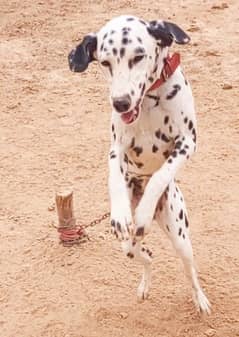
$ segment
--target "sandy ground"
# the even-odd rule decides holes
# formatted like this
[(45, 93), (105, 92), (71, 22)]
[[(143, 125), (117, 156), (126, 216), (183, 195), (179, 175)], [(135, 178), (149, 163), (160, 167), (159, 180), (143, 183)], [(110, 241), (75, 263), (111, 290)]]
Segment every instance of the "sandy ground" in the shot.
[[(59, 0), (39, 1), (21, 0), (12, 1), (0, 0), (0, 100), (1, 104), (0, 133), (0, 331), (0, 337), (158, 337), (200, 337), (205, 336), (232, 337), (239, 336), (239, 262), (238, 195), (239, 167), (238, 156), (239, 60), (238, 56), (239, 36), (239, 0), (218, 1), (171, 0), (133, 1), (93, 0), (85, 1)], [(199, 129), (198, 151), (179, 174), (178, 179), (186, 198), (191, 220), (191, 235), (202, 284), (213, 306), (211, 317), (201, 317), (195, 312), (191, 299), (191, 293), (180, 262), (164, 235), (157, 227), (145, 241), (154, 252), (153, 283), (150, 299), (141, 305), (136, 302), (136, 289), (141, 273), (141, 267), (122, 257), (119, 245), (110, 235), (108, 220), (88, 230), (90, 242), (67, 249), (58, 243), (58, 235), (53, 226), (57, 224), (56, 212), (47, 210), (53, 204), (56, 187), (63, 184), (73, 185), (74, 189), (76, 215), (81, 224), (85, 224), (109, 210), (107, 186), (107, 155), (109, 144), (109, 128), (110, 110), (106, 86), (96, 65), (91, 65), (88, 72), (81, 75), (69, 72), (66, 56), (71, 49), (87, 32), (95, 31), (114, 15), (131, 13), (147, 19), (163, 18), (176, 22), (189, 31), (193, 41), (186, 47), (173, 47), (182, 53), (183, 68), (192, 85), (196, 100)]]

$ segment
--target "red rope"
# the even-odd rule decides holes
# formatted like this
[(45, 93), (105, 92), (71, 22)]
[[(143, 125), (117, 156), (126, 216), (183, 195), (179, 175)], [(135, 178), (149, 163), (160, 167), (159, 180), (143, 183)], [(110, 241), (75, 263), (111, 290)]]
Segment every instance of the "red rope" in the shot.
[(60, 234), (59, 238), (63, 244), (71, 244), (75, 243), (81, 238), (85, 236), (85, 232), (82, 226), (77, 226), (79, 227), (72, 228), (62, 227), (58, 228), (58, 231)]

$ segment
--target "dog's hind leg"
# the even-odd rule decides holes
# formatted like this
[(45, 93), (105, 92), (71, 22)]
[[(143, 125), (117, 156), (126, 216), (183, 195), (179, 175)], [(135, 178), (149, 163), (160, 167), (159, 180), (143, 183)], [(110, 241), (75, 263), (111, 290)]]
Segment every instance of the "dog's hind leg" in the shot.
[(137, 290), (137, 296), (139, 300), (143, 300), (147, 298), (148, 296), (149, 290), (151, 283), (151, 271), (152, 253), (150, 250), (142, 246), (143, 245), (139, 242), (132, 241), (132, 239), (126, 241), (122, 241), (122, 249), (126, 256), (130, 258), (140, 262), (143, 266), (143, 273), (142, 278)]
[(179, 189), (173, 180), (168, 187), (164, 194), (160, 212), (156, 212), (155, 220), (159, 223), (170, 239), (174, 248), (182, 260), (185, 269), (186, 275), (192, 285), (194, 302), (198, 310), (202, 312), (210, 313), (210, 304), (207, 298), (204, 294), (199, 282), (195, 266), (192, 247), (189, 234), (187, 211), (181, 191)]

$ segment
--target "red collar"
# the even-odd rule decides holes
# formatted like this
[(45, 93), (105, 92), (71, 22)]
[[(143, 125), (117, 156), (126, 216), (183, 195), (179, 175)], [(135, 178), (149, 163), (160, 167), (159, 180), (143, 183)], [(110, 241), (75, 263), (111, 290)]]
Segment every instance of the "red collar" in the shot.
[(175, 71), (179, 65), (180, 63), (180, 54), (178, 53), (174, 53), (170, 58), (169, 54), (166, 59), (164, 61), (164, 66), (161, 73), (160, 78), (156, 80), (156, 82), (147, 90), (150, 91), (154, 90), (159, 87), (163, 84), (163, 83), (167, 81), (167, 80)]

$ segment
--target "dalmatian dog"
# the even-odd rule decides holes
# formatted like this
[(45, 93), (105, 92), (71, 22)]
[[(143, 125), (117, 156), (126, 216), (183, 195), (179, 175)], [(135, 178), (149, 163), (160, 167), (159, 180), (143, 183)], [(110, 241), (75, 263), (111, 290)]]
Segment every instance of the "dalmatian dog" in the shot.
[(192, 286), (194, 302), (198, 310), (210, 314), (210, 304), (199, 283), (195, 267), (193, 253), (189, 235), (189, 220), (183, 196), (175, 181), (175, 175), (185, 162), (189, 159), (196, 149), (196, 122), (194, 104), (191, 88), (182, 71), (178, 54), (170, 55), (169, 48), (173, 42), (180, 44), (187, 44), (190, 40), (189, 36), (179, 27), (173, 23), (165, 21), (155, 21), (147, 22), (134, 16), (124, 15), (113, 19), (100, 29), (98, 33), (91, 33), (85, 36), (83, 40), (68, 56), (70, 69), (75, 72), (82, 72), (86, 70), (90, 62), (97, 60), (109, 85), (110, 95), (110, 102), (112, 106), (111, 132), (111, 145), (109, 153), (109, 189), (111, 205), (111, 226), (113, 234), (121, 241), (124, 253), (130, 258), (140, 261), (144, 267), (143, 275), (137, 291), (138, 298), (142, 300), (148, 297), (151, 280), (151, 267), (152, 255), (151, 251), (142, 245), (142, 240), (150, 231), (153, 222), (157, 222), (172, 242), (173, 246), (183, 262), (186, 274)]

